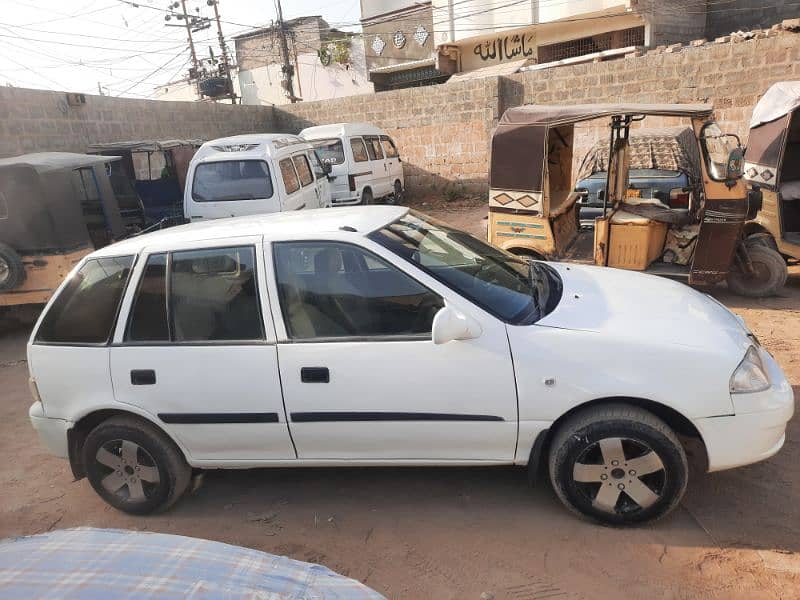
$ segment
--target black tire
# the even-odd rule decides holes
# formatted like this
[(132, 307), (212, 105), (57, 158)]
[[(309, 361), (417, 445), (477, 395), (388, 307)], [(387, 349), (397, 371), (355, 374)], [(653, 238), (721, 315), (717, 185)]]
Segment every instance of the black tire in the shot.
[(757, 245), (761, 245), (771, 249), (777, 252), (779, 252), (777, 244), (775, 240), (771, 234), (764, 232), (760, 232), (749, 235), (744, 241), (748, 248)]
[(26, 277), (26, 273), (24, 265), (20, 256), (15, 250), (6, 244), (0, 242), (0, 291), (5, 291), (14, 289), (23, 283)]
[(374, 204), (374, 198), (371, 189), (367, 188), (362, 192), (361, 205), (370, 205)]
[[(191, 469), (175, 443), (152, 425), (136, 417), (120, 416), (110, 418), (97, 426), (89, 433), (82, 449), (82, 458), (88, 479), (95, 490), (108, 504), (124, 512), (140, 515), (168, 509), (185, 493), (191, 479)], [(123, 448), (131, 448), (130, 443), (137, 448), (134, 452), (135, 461), (127, 460)], [(107, 484), (113, 486), (122, 481), (116, 490), (108, 490), (103, 481), (114, 476)], [(103, 449), (106, 462), (101, 462), (98, 454)], [(115, 459), (118, 471), (107, 463)], [(143, 498), (135, 498), (137, 487)]]
[(755, 276), (749, 276), (738, 269), (734, 263), (727, 277), (728, 286), (731, 291), (739, 295), (757, 298), (775, 295), (782, 289), (788, 279), (788, 270), (786, 262), (778, 252), (761, 243), (747, 244), (747, 250), (755, 271)]
[[(588, 409), (571, 417), (559, 427), (550, 447), (549, 458), (549, 469), (552, 485), (558, 497), (569, 510), (582, 517), (604, 524), (623, 526), (655, 520), (666, 515), (678, 505), (685, 492), (688, 481), (688, 465), (685, 451), (673, 431), (660, 419), (648, 411), (624, 404), (611, 404)], [(629, 468), (640, 465), (640, 474)], [(615, 463), (608, 457), (619, 456), (620, 460)], [(614, 454), (614, 448), (620, 449), (621, 455)]]
[(386, 197), (386, 204), (393, 205), (397, 205), (402, 202), (403, 192), (402, 184), (399, 180), (395, 180), (393, 187), (393, 193)]

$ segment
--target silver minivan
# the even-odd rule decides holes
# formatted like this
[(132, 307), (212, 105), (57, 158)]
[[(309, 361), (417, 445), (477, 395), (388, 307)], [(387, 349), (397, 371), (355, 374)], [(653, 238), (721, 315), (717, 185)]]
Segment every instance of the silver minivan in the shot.
[(322, 163), (314, 148), (300, 137), (286, 134), (248, 134), (212, 140), (203, 144), (193, 157), (188, 170), (184, 196), (184, 214), (189, 221), (327, 207), (331, 205), (329, 177), (330, 167)]
[(331, 166), (332, 201), (333, 205), (369, 204), (382, 199), (385, 203), (396, 204), (401, 200), (404, 189), (403, 165), (396, 144), (383, 130), (367, 123), (339, 123), (306, 128), (298, 135), (312, 143), (323, 163)]

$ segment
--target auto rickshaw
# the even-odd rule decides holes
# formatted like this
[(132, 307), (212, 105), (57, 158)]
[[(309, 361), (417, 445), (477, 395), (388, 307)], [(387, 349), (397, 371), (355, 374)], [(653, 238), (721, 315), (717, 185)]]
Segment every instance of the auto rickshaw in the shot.
[(800, 81), (774, 83), (759, 101), (753, 112), (745, 158), (744, 176), (747, 182), (762, 194), (762, 204), (755, 216), (745, 224), (746, 241), (749, 245), (764, 244), (780, 253), (784, 258), (795, 261), (800, 260)]
[(26, 304), (44, 304), (64, 278), (83, 256), (124, 236), (125, 229), (108, 176), (108, 164), (120, 158), (112, 156), (97, 156), (59, 152), (49, 152), (23, 155), (0, 160), (0, 308)]
[[(773, 294), (777, 290), (772, 263), (776, 253), (765, 247), (753, 248), (743, 244), (743, 228), (750, 200), (742, 177), (743, 153), (737, 136), (722, 132), (712, 118), (713, 106), (705, 104), (601, 104), (566, 106), (527, 105), (506, 110), (493, 134), (491, 148), (488, 241), (506, 250), (540, 259), (573, 261), (646, 272), (680, 278), (695, 286), (709, 286), (727, 279), (730, 288), (737, 293), (758, 296)], [(700, 162), (700, 174), (688, 192), (688, 206), (675, 208), (656, 195), (647, 196), (642, 189), (630, 185), (631, 146), (629, 141), (631, 126), (649, 116), (689, 118)], [(576, 191), (573, 173), (573, 152), (576, 124), (600, 118), (610, 118), (610, 138), (602, 212), (591, 227), (580, 227), (578, 213), (580, 191)]]

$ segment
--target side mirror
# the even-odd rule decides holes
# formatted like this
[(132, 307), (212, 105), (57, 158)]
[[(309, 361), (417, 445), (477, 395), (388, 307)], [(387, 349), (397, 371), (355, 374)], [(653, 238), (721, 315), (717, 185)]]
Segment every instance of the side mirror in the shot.
[(744, 168), (744, 151), (740, 146), (731, 150), (727, 161), (726, 174), (726, 180), (737, 180), (743, 176)]
[(482, 334), (482, 329), (479, 323), (471, 317), (460, 312), (449, 306), (446, 306), (438, 311), (433, 320), (432, 329), (432, 339), (434, 343), (438, 345), (457, 340), (465, 340), (477, 338)]
[(322, 169), (325, 174), (326, 175), (330, 175), (331, 171), (332, 171), (332, 167), (330, 163), (323, 162), (322, 165)]

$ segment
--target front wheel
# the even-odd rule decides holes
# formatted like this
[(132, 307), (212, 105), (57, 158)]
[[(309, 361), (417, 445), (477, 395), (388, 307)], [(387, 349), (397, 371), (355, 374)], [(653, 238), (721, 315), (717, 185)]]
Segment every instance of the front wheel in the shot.
[(785, 261), (779, 253), (766, 245), (760, 244), (748, 244), (746, 249), (753, 267), (753, 273), (749, 274), (744, 272), (737, 263), (733, 264), (727, 278), (728, 288), (736, 294), (748, 297), (767, 297), (777, 294), (785, 284), (788, 277), (788, 269)]
[(678, 505), (685, 492), (688, 480), (688, 465), (685, 451), (674, 433), (664, 422), (648, 411), (625, 405), (608, 405), (580, 412), (559, 427), (551, 446), (549, 461), (551, 482), (559, 498), (566, 507), (577, 514), (602, 523), (614, 525), (627, 525), (655, 520), (667, 514)]
[(144, 514), (167, 509), (183, 495), (190, 481), (191, 470), (180, 451), (172, 441), (150, 424), (132, 417), (113, 417), (100, 424), (89, 433), (83, 447), (82, 456), (88, 478), (95, 491), (110, 505), (122, 511), (133, 514)]

